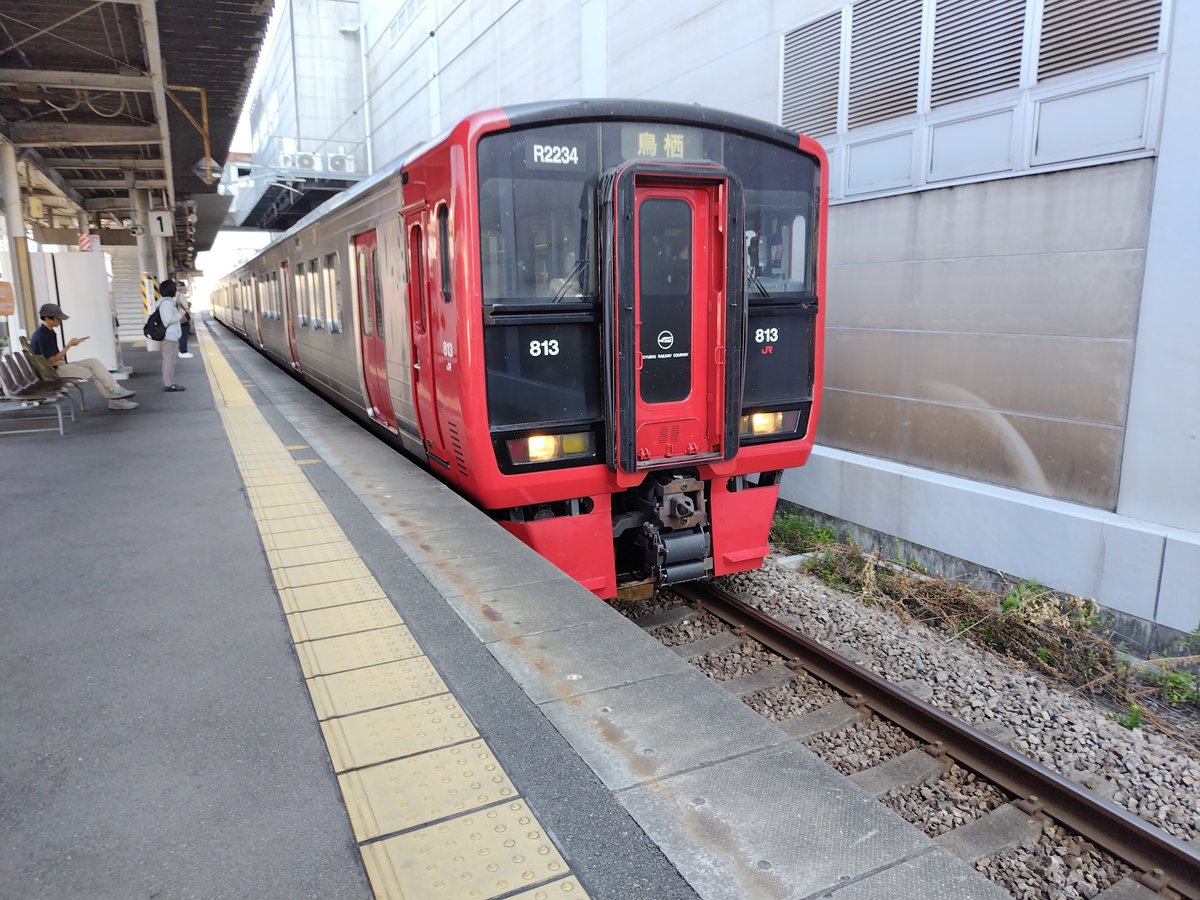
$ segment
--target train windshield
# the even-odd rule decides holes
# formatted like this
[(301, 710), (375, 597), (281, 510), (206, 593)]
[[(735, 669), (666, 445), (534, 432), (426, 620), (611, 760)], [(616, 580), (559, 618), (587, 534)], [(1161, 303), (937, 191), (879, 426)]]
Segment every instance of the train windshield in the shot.
[(703, 159), (722, 164), (742, 180), (745, 201), (744, 242), (747, 298), (753, 303), (812, 296), (815, 290), (816, 203), (820, 176), (815, 161), (787, 147), (735, 133), (723, 133), (698, 127), (632, 123), (590, 123), (558, 125), (486, 136), (479, 145), (481, 277), (485, 305), (548, 304), (595, 299), (598, 291), (596, 186), (603, 171), (632, 158), (669, 162)]
[(594, 265), (596, 163), (594, 152), (596, 127), (592, 126), (562, 126), (489, 138), (480, 143), (480, 178), (481, 270), (485, 304), (550, 304), (595, 297), (598, 266)]

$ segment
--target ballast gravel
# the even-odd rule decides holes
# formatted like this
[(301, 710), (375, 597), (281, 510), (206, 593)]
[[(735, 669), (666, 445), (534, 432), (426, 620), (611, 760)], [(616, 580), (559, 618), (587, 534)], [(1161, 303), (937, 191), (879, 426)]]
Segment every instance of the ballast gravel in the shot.
[(837, 652), (849, 653), (861, 664), (895, 684), (913, 680), (927, 684), (932, 692), (929, 702), (984, 731), (1009, 738), (1011, 745), (1059, 774), (1085, 784), (1091, 779), (1112, 801), (1183, 840), (1200, 843), (1200, 759), (1195, 748), (1174, 739), (1141, 729), (1128, 730), (1109, 718), (1109, 711), (1047, 682), (1039, 674), (972, 644), (969, 637), (955, 637), (864, 603), (861, 599), (828, 587), (815, 578), (769, 558), (761, 570), (716, 580), (718, 584), (773, 616), (791, 624)]

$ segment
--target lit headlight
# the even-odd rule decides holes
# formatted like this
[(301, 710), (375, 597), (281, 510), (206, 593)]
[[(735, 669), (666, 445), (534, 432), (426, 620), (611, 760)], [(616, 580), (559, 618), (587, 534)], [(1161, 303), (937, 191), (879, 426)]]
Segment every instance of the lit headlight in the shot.
[(740, 438), (745, 439), (767, 437), (773, 435), (789, 435), (794, 434), (798, 427), (800, 414), (798, 410), (786, 410), (775, 412), (752, 412), (742, 416), (740, 420)]
[(592, 432), (581, 432), (556, 435), (532, 435), (508, 441), (507, 444), (511, 460), (515, 464), (537, 464), (593, 455)]
[(535, 435), (526, 439), (527, 453), (529, 462), (546, 462), (559, 458), (562, 454), (561, 441), (557, 436), (541, 435)]
[(765, 413), (759, 412), (741, 417), (741, 423), (740, 432), (742, 436), (761, 436), (780, 433), (783, 429), (783, 412), (777, 412)]

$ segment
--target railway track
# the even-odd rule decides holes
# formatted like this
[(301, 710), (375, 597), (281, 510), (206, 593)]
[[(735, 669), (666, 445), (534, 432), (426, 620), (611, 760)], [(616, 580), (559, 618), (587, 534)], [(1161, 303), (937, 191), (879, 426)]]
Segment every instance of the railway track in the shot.
[[(671, 589), (694, 609), (704, 610), (726, 624), (738, 639), (752, 639), (779, 656), (789, 671), (810, 676), (836, 690), (861, 718), (869, 713), (911, 735), (923, 752), (945, 764), (951, 761), (1017, 799), (1011, 806), (1028, 817), (1045, 817), (1132, 867), (1134, 880), (1152, 892), (1200, 899), (1200, 851), (1032, 760), (998, 740), (971, 727), (709, 583), (692, 581)], [(694, 651), (675, 648), (689, 658), (721, 645), (720, 639), (711, 636), (698, 642)], [(670, 621), (670, 615), (655, 618), (659, 624)]]

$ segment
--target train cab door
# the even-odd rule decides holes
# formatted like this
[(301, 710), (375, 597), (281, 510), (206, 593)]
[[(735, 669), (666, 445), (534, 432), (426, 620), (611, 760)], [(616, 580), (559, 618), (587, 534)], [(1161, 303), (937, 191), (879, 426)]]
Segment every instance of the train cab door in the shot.
[(297, 372), (301, 371), (298, 355), (296, 332), (296, 303), (293, 283), (289, 275), (289, 265), (287, 261), (283, 261), (280, 265), (280, 277), (284, 302), (285, 327), (287, 336), (291, 367)]
[(376, 231), (370, 231), (354, 236), (355, 254), (355, 280), (358, 302), (359, 336), (363, 365), (363, 370), (370, 416), (376, 421), (393, 430), (396, 426), (388, 385), (386, 347), (384, 333), (383, 299), (379, 274), (379, 264)]
[[(616, 203), (626, 214), (613, 223), (618, 247), (617, 358), (616, 369), (617, 467), (626, 472), (709, 463), (727, 458), (737, 450), (743, 324), (740, 255), (733, 232), (740, 222), (741, 192), (734, 175), (718, 168), (723, 177), (689, 177), (643, 163), (616, 178)], [(737, 210), (732, 224), (729, 209)]]
[(408, 267), (408, 304), (410, 312), (410, 332), (414, 404), (422, 438), (427, 452), (434, 460), (449, 468), (447, 455), (442, 441), (435, 386), (436, 378), (433, 341), (432, 296), (426, 247), (427, 231), (427, 203), (421, 201), (406, 207), (403, 211)]

